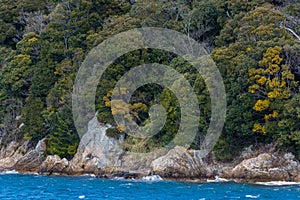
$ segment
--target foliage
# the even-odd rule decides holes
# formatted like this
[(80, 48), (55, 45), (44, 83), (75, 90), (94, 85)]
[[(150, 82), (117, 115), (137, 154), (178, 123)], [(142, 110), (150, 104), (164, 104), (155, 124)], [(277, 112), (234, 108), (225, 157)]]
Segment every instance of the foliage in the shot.
[(259, 122), (254, 124), (253, 131), (262, 133), (267, 134), (266, 124), (271, 121), (276, 121), (282, 111), (282, 105), (292, 94), (292, 90), (297, 84), (294, 80), (294, 76), (288, 66), (281, 64), (284, 59), (280, 57), (281, 47), (276, 46), (274, 47), (268, 48), (262, 60), (258, 62), (259, 68), (253, 68), (249, 69), (249, 82), (254, 83), (249, 88), (249, 92), (255, 95), (258, 100), (256, 102), (253, 109), (258, 112), (257, 116), (263, 115), (263, 119), (258, 120)]
[[(278, 116), (282, 116), (283, 106), (288, 100), (283, 96), (294, 95), (297, 85), (294, 81), (294, 76), (291, 63), (283, 55), (281, 49), (285, 46), (293, 45), (295, 41), (281, 25), (280, 25), (284, 19), (283, 14), (271, 8), (275, 5), (269, 4), (265, 4), (257, 8), (246, 7), (229, 18), (216, 40), (217, 48), (214, 49), (212, 56), (223, 76), (227, 94), (227, 99), (228, 109), (224, 131), (218, 143), (215, 148), (215, 153), (218, 159), (231, 159), (241, 151), (244, 147), (261, 142), (264, 143), (269, 143), (276, 140), (279, 129), (278, 125)], [(282, 97), (277, 97), (279, 89)], [(238, 5), (236, 1), (232, 1), (233, 5)]]
[[(222, 135), (214, 149), (214, 155), (221, 160), (232, 160), (246, 146), (279, 141), (280, 149), (291, 151), (300, 158), (299, 110), (300, 46), (295, 35), (300, 34), (299, 13), (299, 3), (295, 0), (282, 1), (278, 0), (215, 0), (199, 1), (181, 0), (177, 1), (165, 0), (132, 1), (126, 0), (52, 0), (38, 1), (22, 0), (18, 1), (8, 0), (0, 0), (0, 131), (3, 143), (7, 143), (11, 140), (30, 140), (33, 145), (41, 139), (46, 137), (47, 147), (47, 154), (56, 154), (69, 159), (75, 154), (79, 141), (72, 117), (71, 96), (76, 73), (88, 52), (107, 38), (123, 31), (144, 26), (151, 26), (168, 28), (183, 32), (200, 42), (210, 52), (222, 75), (226, 89), (228, 108), (226, 121)], [(173, 139), (179, 128), (181, 112), (178, 100), (171, 90), (155, 84), (149, 84), (137, 89), (130, 100), (130, 114), (123, 118), (133, 120), (139, 125), (144, 126), (150, 123), (149, 112), (152, 105), (161, 104), (167, 112), (166, 124), (158, 134), (151, 138), (138, 139), (125, 134), (125, 123), (116, 126), (112, 114), (124, 116), (124, 101), (115, 102), (118, 108), (111, 110), (111, 93), (118, 80), (133, 67), (148, 63), (158, 63), (171, 66), (185, 77), (192, 86), (197, 97), (201, 114), (199, 121), (198, 134), (190, 148), (198, 149), (206, 134), (210, 119), (210, 99), (208, 90), (202, 77), (183, 59), (171, 53), (153, 49), (140, 49), (123, 55), (110, 65), (99, 82), (95, 103), (98, 113), (97, 118), (102, 123), (109, 123), (114, 126), (106, 131), (107, 136), (117, 138), (124, 134), (125, 142), (121, 145), (126, 151), (145, 152), (166, 145)]]
[(44, 120), (42, 113), (44, 106), (42, 100), (39, 98), (30, 98), (26, 100), (26, 104), (22, 111), (22, 117), (25, 119), (23, 120), (24, 126), (23, 125), (22, 129), (24, 132), (24, 139), (26, 140), (30, 140), (36, 143), (38, 141), (44, 138), (45, 137)]
[(58, 155), (65, 158), (70, 159), (76, 152), (78, 144), (78, 139), (79, 139), (72, 121), (72, 115), (70, 107), (66, 107), (58, 112), (49, 111), (44, 113), (45, 117), (45, 118), (49, 120), (49, 132), (46, 138), (47, 138), (46, 143), (47, 145), (46, 154), (51, 155)]
[(286, 150), (293, 152), (297, 157), (299, 160), (300, 158), (300, 147), (299, 149), (300, 141), (300, 128), (299, 124), (300, 114), (300, 95), (298, 94), (297, 94), (286, 103), (283, 113), (283, 117), (281, 121), (279, 122), (279, 126), (281, 131), (279, 137), (280, 144), (281, 144), (283, 149)]

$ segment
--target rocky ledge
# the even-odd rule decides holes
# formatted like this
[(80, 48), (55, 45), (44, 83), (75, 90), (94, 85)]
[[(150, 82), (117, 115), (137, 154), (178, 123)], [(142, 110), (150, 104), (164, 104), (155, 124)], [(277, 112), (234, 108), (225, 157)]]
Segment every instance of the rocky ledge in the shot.
[(256, 157), (244, 160), (239, 164), (232, 169), (227, 172), (227, 177), (234, 179), (242, 180), (261, 181), (291, 181), (300, 182), (300, 167), (299, 162), (295, 160), (295, 157), (291, 153), (281, 154), (277, 154), (263, 153)]
[(45, 156), (46, 145), (44, 141), (45, 140), (40, 140), (34, 149), (28, 149), (28, 143), (26, 142), (20, 144), (13, 141), (5, 148), (4, 146), (0, 151), (0, 171), (9, 170), (16, 170), (20, 172), (29, 173), (34, 173), (38, 171), (44, 161), (46, 157)]
[(149, 175), (155, 174), (167, 179), (193, 179), (204, 180), (211, 179), (217, 176), (221, 178), (232, 179), (245, 182), (270, 181), (289, 181), (300, 182), (300, 164), (291, 153), (263, 152), (259, 152), (246, 153), (241, 156), (240, 162), (224, 163), (219, 163), (211, 159), (201, 159), (201, 151), (191, 150), (178, 146), (168, 151), (161, 151), (153, 153), (143, 154), (136, 154), (124, 152), (119, 146), (123, 138), (117, 140), (106, 136), (106, 130), (109, 126), (100, 125), (95, 117), (89, 124), (89, 128), (86, 134), (82, 138), (76, 154), (73, 159), (69, 161), (56, 155), (45, 157), (46, 146), (44, 140), (41, 140), (34, 149), (27, 149), (27, 143), (19, 144), (15, 142), (11, 142), (8, 146), (0, 150), (0, 171), (9, 170), (15, 170), (25, 173), (37, 173), (51, 175), (71, 175), (94, 174), (100, 177), (107, 178), (119, 177), (130, 178), (138, 178)]

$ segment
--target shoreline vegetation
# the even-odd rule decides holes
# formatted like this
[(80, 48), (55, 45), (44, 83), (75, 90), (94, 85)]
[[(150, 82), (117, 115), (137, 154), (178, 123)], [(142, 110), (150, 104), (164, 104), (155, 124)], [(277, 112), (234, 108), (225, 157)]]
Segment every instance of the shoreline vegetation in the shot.
[[(178, 1), (166, 0), (137, 1), (133, 0), (46, 0), (33, 2), (29, 0), (0, 0), (0, 171), (15, 170), (21, 173), (36, 173), (48, 175), (73, 175), (92, 174), (109, 178), (116, 176), (131, 178), (152, 175), (176, 180), (225, 178), (245, 182), (288, 181), (300, 182), (300, 39), (300, 4), (298, 0), (182, 0)], [(83, 137), (79, 137), (74, 123), (72, 109), (72, 95), (74, 83), (78, 71), (89, 52), (108, 38), (119, 33), (139, 27), (157, 27), (171, 29), (187, 35), (203, 45), (215, 63), (223, 79), (226, 91), (227, 106), (226, 121), (220, 138), (211, 153), (206, 157), (201, 159), (197, 156), (208, 129), (211, 117), (211, 101), (208, 89), (202, 76), (183, 58), (170, 52), (151, 48), (141, 49), (124, 54), (113, 62), (104, 73), (99, 82), (95, 97), (96, 116), (89, 116), (91, 120)], [(159, 152), (155, 150), (168, 145), (176, 135), (180, 127), (181, 117), (180, 102), (171, 90), (155, 84), (144, 85), (134, 92), (130, 101), (129, 114), (125, 116), (124, 101), (114, 102), (118, 109), (112, 110), (112, 91), (122, 76), (134, 67), (151, 63), (156, 63), (169, 66), (181, 74), (193, 88), (200, 110), (198, 131), (192, 144), (188, 147), (177, 147)], [(137, 125), (147, 127), (151, 122), (151, 108), (158, 104), (165, 109), (167, 115), (164, 126), (159, 133), (150, 138), (136, 138), (126, 133), (125, 122), (117, 125), (113, 116), (134, 121)]]

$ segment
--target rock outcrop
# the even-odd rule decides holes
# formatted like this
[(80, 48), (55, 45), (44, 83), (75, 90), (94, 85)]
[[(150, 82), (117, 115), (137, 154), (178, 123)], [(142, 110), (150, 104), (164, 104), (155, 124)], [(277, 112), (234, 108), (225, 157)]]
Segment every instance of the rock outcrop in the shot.
[(12, 169), (14, 169), (20, 172), (37, 172), (39, 169), (42, 163), (45, 159), (46, 144), (45, 143), (44, 139), (40, 141), (39, 141), (35, 148), (35, 149), (30, 150), (16, 162)]
[(176, 146), (175, 148), (170, 150), (167, 154), (163, 156), (158, 158), (152, 162), (152, 169), (153, 173), (159, 175), (163, 177), (176, 178), (188, 178), (203, 177), (204, 173), (205, 166), (197, 156), (195, 151), (192, 153), (185, 148), (183, 147)]
[(299, 162), (295, 160), (293, 154), (289, 153), (283, 155), (275, 154), (264, 153), (252, 158), (243, 161), (232, 169), (232, 170), (228, 172), (227, 177), (243, 180), (247, 180), (252, 182), (255, 181), (299, 181), (300, 166)]
[(46, 158), (46, 159), (42, 164), (39, 169), (39, 173), (50, 175), (55, 174), (68, 174), (68, 170), (69, 162), (66, 158), (61, 159), (59, 156), (55, 155), (53, 156), (51, 155)]
[(15, 164), (24, 156), (24, 153), (28, 151), (27, 148), (28, 145), (27, 144), (28, 142), (21, 144), (18, 143), (14, 141), (12, 141), (8, 146), (4, 147), (0, 150), (0, 171), (2, 171), (6, 169), (12, 169)]
[(67, 161), (56, 156), (48, 156), (41, 166), (39, 172), (43, 174), (58, 174), (56, 173), (75, 175), (88, 174), (90, 173), (105, 177), (123, 176), (136, 177), (140, 174), (147, 175), (150, 171), (150, 166), (153, 160), (165, 153), (161, 151), (153, 153), (143, 154), (138, 154), (127, 152), (126, 153), (120, 148), (120, 144), (123, 140), (123, 136), (117, 139), (106, 136), (106, 131), (111, 125), (101, 125), (95, 116), (89, 123), (87, 131), (81, 139), (77, 152), (72, 160), (68, 162)]
[(130, 171), (143, 173), (144, 174), (149, 174), (151, 171), (151, 166), (153, 161), (158, 158), (166, 154), (167, 152), (166, 150), (162, 149), (154, 152), (144, 153), (137, 153), (127, 152), (122, 156), (122, 160), (121, 169), (124, 171), (130, 172)]
[(92, 173), (98, 174), (108, 168), (113, 171), (113, 169), (121, 166), (121, 158), (123, 154), (123, 150), (118, 146), (123, 140), (122, 136), (119, 140), (111, 138), (106, 135), (106, 130), (111, 126), (109, 125), (102, 126), (99, 122), (95, 116), (88, 124), (88, 130), (81, 139), (77, 152), (74, 157), (69, 164), (69, 170), (71, 174), (75, 174)]
[(29, 146), (27, 141), (21, 144), (18, 143), (14, 141), (10, 143), (7, 147), (1, 149), (0, 156), (0, 171), (13, 169), (22, 172), (36, 172), (42, 163), (45, 158), (44, 155), (46, 149), (46, 145), (44, 140), (40, 140), (34, 149), (29, 149), (28, 146)]

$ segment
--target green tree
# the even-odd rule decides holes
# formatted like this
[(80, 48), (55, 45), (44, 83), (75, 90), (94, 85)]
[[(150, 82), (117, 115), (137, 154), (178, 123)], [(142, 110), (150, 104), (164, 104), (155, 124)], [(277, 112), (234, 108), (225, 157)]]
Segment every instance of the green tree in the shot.
[(26, 100), (26, 104), (22, 110), (22, 122), (23, 124), (22, 129), (24, 137), (25, 140), (29, 140), (36, 144), (38, 141), (44, 138), (46, 134), (45, 129), (45, 123), (44, 118), (42, 114), (44, 108), (44, 104), (40, 98), (29, 98)]
[(286, 103), (284, 107), (283, 116), (279, 123), (280, 130), (279, 141), (283, 149), (294, 153), (299, 160), (300, 158), (300, 128), (299, 124), (300, 116), (300, 97), (299, 92), (298, 90), (298, 94), (294, 96)]
[(76, 152), (78, 145), (79, 140), (72, 118), (72, 113), (70, 108), (66, 106), (66, 107), (58, 112), (52, 111), (46, 111), (43, 113), (48, 122), (49, 132), (46, 137), (47, 151), (46, 153), (49, 155), (58, 155), (64, 158), (71, 159)]
[(28, 88), (30, 87), (31, 83), (32, 68), (30, 56), (25, 54), (20, 54), (15, 56), (14, 56), (13, 60), (6, 66), (2, 69), (4, 71), (2, 71), (4, 78), (4, 84), (5, 84), (8, 91), (6, 92), (11, 92), (11, 95), (19, 96), (24, 97), (28, 96)]

